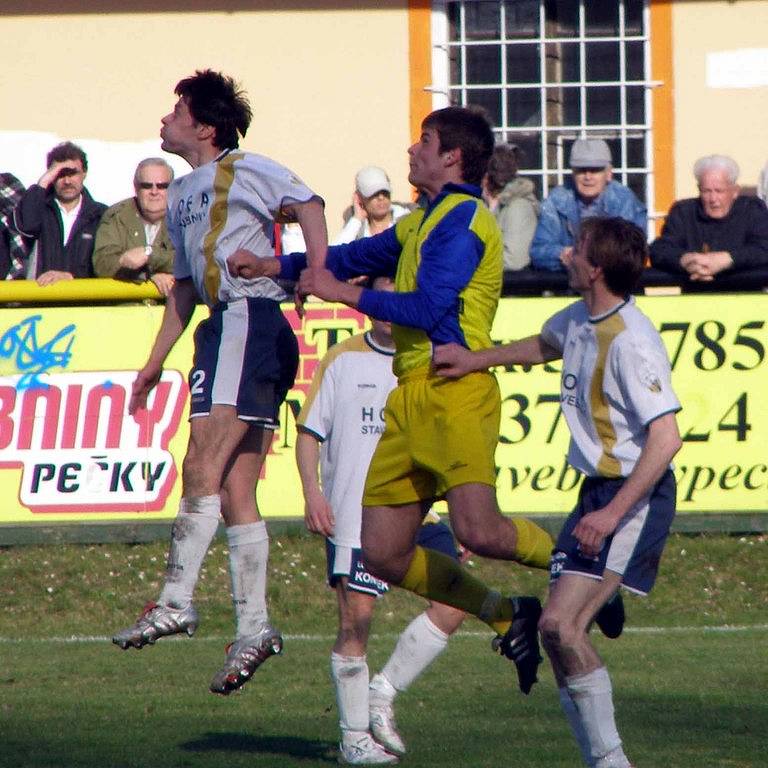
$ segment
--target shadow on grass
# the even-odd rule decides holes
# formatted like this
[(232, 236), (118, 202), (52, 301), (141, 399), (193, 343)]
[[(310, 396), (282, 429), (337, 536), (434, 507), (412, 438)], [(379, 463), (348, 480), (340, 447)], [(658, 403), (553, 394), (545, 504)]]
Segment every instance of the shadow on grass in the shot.
[(294, 758), (327, 762), (336, 764), (337, 760), (335, 742), (319, 741), (291, 736), (277, 736), (273, 735), (260, 737), (238, 733), (209, 733), (198, 739), (180, 744), (180, 749), (196, 753), (215, 752), (264, 753), (289, 756)]

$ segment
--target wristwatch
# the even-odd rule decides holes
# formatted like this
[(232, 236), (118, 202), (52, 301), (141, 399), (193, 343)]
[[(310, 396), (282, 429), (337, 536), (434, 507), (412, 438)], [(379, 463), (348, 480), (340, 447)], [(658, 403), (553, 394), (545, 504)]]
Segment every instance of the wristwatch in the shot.
[(146, 245), (144, 251), (146, 256), (150, 256), (152, 253), (152, 246), (150, 245)]

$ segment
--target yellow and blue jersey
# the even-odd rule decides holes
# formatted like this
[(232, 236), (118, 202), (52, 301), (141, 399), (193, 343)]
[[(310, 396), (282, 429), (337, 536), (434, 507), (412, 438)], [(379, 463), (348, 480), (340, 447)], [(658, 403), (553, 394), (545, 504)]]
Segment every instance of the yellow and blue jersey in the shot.
[[(329, 248), (327, 265), (340, 280), (359, 275), (394, 277), (395, 293), (364, 289), (358, 304), (359, 310), (372, 317), (393, 323), (393, 335), (397, 347), (393, 368), (398, 377), (430, 364), (433, 345), (455, 342), (473, 350), (491, 346), (490, 330), (502, 288), (502, 237), (495, 219), (480, 198), (480, 190), (476, 186), (448, 184), (426, 209), (420, 209), (399, 220), (394, 227), (376, 236)], [(292, 254), (284, 262), (281, 277), (295, 277), (305, 261)]]

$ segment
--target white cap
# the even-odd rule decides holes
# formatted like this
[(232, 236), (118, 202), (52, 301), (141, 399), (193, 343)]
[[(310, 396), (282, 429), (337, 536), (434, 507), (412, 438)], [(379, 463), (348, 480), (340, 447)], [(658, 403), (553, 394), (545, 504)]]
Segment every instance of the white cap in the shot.
[(384, 170), (378, 167), (372, 166), (368, 166), (363, 168), (356, 174), (355, 181), (357, 191), (364, 197), (370, 197), (381, 191), (385, 191), (391, 194), (391, 184), (389, 178)]

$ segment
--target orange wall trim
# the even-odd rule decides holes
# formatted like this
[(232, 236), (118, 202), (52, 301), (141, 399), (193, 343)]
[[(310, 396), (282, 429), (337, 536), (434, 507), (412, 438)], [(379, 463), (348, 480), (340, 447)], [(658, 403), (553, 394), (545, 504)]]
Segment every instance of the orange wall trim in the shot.
[[(654, 88), (652, 92), (653, 114), (654, 195), (656, 211), (663, 214), (667, 213), (675, 198), (674, 84), (672, 10), (672, 0), (653, 0), (650, 9), (651, 75), (652, 79), (661, 83), (659, 87)], [(662, 220), (658, 220), (656, 224), (657, 235), (660, 231)]]
[(410, 96), (410, 133), (412, 141), (416, 141), (420, 134), (422, 121), (432, 110), (432, 94), (425, 88), (431, 84), (432, 74), (431, 49), (431, 0), (409, 0), (408, 5)]

